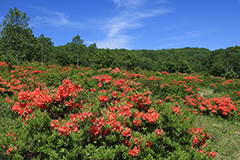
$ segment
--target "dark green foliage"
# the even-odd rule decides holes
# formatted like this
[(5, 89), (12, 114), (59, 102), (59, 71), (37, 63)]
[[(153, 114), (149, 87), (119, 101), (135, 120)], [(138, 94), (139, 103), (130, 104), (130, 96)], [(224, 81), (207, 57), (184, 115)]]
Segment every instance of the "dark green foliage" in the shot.
[(11, 51), (10, 55), (14, 55), (12, 53), (14, 52), (16, 56), (17, 62), (17, 66), (18, 64), (20, 59), (24, 58), (26, 52), (28, 53), (33, 51), (31, 50), (33, 47), (32, 42), (34, 38), (31, 28), (28, 27), (29, 17), (27, 17), (25, 12), (21, 13), (16, 7), (14, 9), (10, 8), (9, 12), (5, 17), (5, 18), (2, 23), (1, 27), (2, 27), (1, 33), (2, 37), (1, 38), (1, 42), (3, 46), (3, 50), (6, 51)]
[(112, 50), (108, 49), (104, 50), (98, 50), (94, 56), (93, 57), (92, 61), (94, 62), (94, 66), (92, 66), (96, 69), (107, 68), (116, 66), (116, 62), (117, 56)]

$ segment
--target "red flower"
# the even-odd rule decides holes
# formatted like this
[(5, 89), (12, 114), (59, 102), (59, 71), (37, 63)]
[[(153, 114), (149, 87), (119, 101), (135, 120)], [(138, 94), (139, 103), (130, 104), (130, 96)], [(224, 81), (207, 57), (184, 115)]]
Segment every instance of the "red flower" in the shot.
[(62, 136), (63, 135), (68, 136), (70, 131), (71, 131), (70, 128), (64, 126), (60, 126), (58, 130), (59, 134)]
[(126, 137), (130, 137), (131, 136), (131, 132), (133, 132), (129, 129), (131, 128), (126, 127), (126, 129), (127, 130), (123, 131), (122, 135)]
[(214, 158), (216, 156), (216, 152), (214, 151), (210, 151), (208, 155), (210, 157)]
[(157, 136), (162, 135), (163, 129), (156, 129), (155, 131), (157, 134)]
[(140, 126), (141, 122), (142, 122), (140, 118), (138, 120), (134, 119), (133, 121), (134, 125), (139, 126)]
[(151, 142), (147, 141), (146, 142), (146, 143), (145, 147), (149, 147), (153, 144)]
[(98, 96), (100, 97), (98, 98), (100, 102), (104, 103), (108, 102), (109, 99), (107, 99), (109, 98), (103, 95), (102, 96)]
[(102, 87), (102, 83), (100, 81), (97, 86), (100, 88)]
[(179, 115), (180, 108), (178, 107), (172, 107), (173, 111), (177, 114)]
[(129, 149), (129, 155), (132, 157), (138, 156), (137, 155), (140, 151), (141, 150), (137, 150), (139, 149), (135, 146), (133, 150)]
[(125, 144), (129, 147), (131, 146), (131, 143), (127, 140), (125, 140)]
[(60, 124), (59, 120), (53, 120), (51, 123), (51, 129), (55, 130), (56, 129), (58, 128)]
[(117, 98), (118, 94), (117, 91), (113, 91), (111, 95), (113, 98)]

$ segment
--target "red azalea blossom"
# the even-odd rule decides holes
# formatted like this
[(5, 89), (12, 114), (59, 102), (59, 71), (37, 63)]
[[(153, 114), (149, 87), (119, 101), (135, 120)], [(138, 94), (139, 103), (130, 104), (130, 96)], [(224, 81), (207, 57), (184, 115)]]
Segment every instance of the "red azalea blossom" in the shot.
[(126, 137), (130, 137), (132, 132), (130, 129), (131, 128), (126, 127), (125, 131), (123, 131), (122, 135)]
[(118, 94), (117, 91), (113, 91), (111, 95), (113, 98), (117, 98)]
[(129, 155), (132, 157), (138, 156), (137, 155), (140, 151), (141, 150), (137, 150), (139, 149), (135, 146), (133, 150), (131, 149), (129, 149)]
[(107, 99), (109, 98), (103, 95), (102, 96), (98, 96), (100, 97), (98, 98), (100, 102), (104, 103), (108, 102), (109, 99)]
[(216, 152), (214, 151), (210, 151), (208, 155), (210, 157), (215, 158), (216, 154)]
[(157, 134), (158, 137), (160, 135), (161, 137), (163, 130), (164, 129), (156, 129), (155, 131)]
[(147, 141), (146, 142), (146, 143), (145, 147), (149, 147), (153, 144), (151, 142)]

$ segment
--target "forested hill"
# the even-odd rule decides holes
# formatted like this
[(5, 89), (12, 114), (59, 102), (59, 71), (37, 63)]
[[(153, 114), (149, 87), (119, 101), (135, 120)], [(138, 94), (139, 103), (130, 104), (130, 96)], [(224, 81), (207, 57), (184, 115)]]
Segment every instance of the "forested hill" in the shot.
[[(84, 49), (81, 53), (79, 61), (79, 64), (85, 66), (94, 67), (98, 69), (101, 68), (118, 67), (136, 71), (140, 69), (159, 71), (176, 72), (188, 73), (192, 72), (204, 74), (209, 74), (217, 76), (223, 76), (229, 78), (240, 78), (240, 46), (230, 47), (226, 49), (222, 49), (211, 51), (207, 49), (203, 48), (183, 48), (179, 49), (147, 50), (137, 50), (115, 49), (99, 49), (89, 46)], [(76, 58), (74, 58), (74, 52), (70, 52), (69, 45), (64, 46), (54, 47), (53, 51), (54, 59), (54, 63), (58, 63), (62, 65), (73, 64), (77, 64)]]
[(63, 46), (55, 47), (50, 37), (45, 37), (43, 33), (39, 37), (35, 37), (32, 30), (28, 25), (29, 19), (24, 11), (22, 14), (17, 8), (11, 8), (0, 26), (1, 31), (0, 42), (0, 60), (14, 64), (18, 64), (24, 61), (35, 62), (37, 61), (42, 63), (54, 63), (62, 65), (66, 65), (73, 64), (79, 66), (84, 66), (98, 69), (102, 68), (117, 67), (137, 71), (142, 69), (147, 70), (174, 72), (188, 73), (192, 72), (208, 74), (230, 78), (240, 78), (240, 47), (238, 46), (212, 51), (202, 48), (192, 48), (153, 50), (137, 50), (115, 49), (98, 49), (95, 43), (87, 46), (78, 34), (72, 40), (72, 41)]

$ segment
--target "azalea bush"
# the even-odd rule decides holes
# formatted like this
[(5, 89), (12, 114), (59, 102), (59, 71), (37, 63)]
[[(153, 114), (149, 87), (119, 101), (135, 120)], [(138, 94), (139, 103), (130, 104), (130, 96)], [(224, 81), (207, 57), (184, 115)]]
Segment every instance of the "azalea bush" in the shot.
[(194, 94), (196, 95), (192, 95), (185, 97), (185, 100), (183, 101), (185, 104), (185, 106), (187, 106), (195, 113), (200, 112), (198, 113), (204, 114), (208, 114), (212, 115), (219, 116), (226, 119), (239, 121), (240, 119), (240, 108), (238, 104), (240, 104), (238, 102), (231, 100), (231, 98), (227, 96), (211, 98), (206, 98), (202, 97), (198, 94)]
[(93, 70), (84, 67), (76, 68), (72, 66), (65, 67), (49, 65), (43, 67), (33, 64), (26, 64), (22, 66), (13, 66), (9, 69), (8, 64), (1, 63), (0, 67), (1, 71), (0, 83), (2, 99), (9, 107), (9, 111), (17, 113), (18, 117), (15, 123), (7, 128), (5, 128), (0, 140), (1, 147), (0, 154), (2, 159), (97, 159), (135, 159), (211, 159), (215, 157), (216, 153), (211, 145), (211, 136), (202, 128), (197, 128), (192, 124), (191, 113), (188, 108), (195, 109), (200, 112), (205, 113), (210, 113), (230, 117), (238, 115), (238, 107), (236, 101), (228, 97), (208, 99), (201, 97), (197, 94), (201, 87), (205, 81), (202, 77), (185, 74), (170, 74), (166, 72), (152, 73), (144, 72), (134, 73), (126, 71), (122, 71), (118, 68), (110, 68), (97, 70)]

